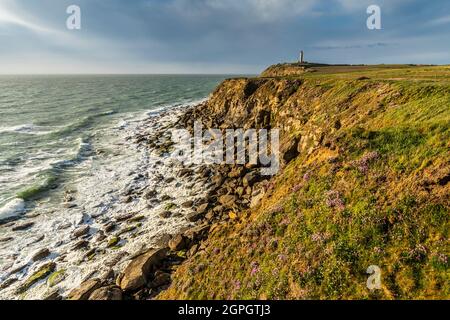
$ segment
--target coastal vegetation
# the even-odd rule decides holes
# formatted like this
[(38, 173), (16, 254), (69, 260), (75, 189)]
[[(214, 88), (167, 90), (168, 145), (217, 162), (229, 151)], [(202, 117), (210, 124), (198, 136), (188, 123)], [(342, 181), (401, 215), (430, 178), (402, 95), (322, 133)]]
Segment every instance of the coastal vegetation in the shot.
[[(226, 124), (259, 126), (260, 114), (270, 114), (270, 127), (282, 129), (284, 154), (297, 150), (279, 174), (262, 187), (265, 196), (256, 207), (228, 215), (233, 218), (218, 223), (198, 251), (175, 272), (171, 286), (160, 295), (160, 299), (443, 299), (449, 298), (449, 266), (448, 257), (450, 152), (450, 67), (415, 66), (331, 67), (315, 67), (307, 72), (282, 74), (289, 66), (284, 65), (279, 69), (273, 66), (260, 77), (251, 79), (230, 79), (218, 87), (205, 108)], [(382, 289), (370, 291), (366, 286), (367, 267), (378, 265), (382, 273)]]
[[(218, 86), (207, 101), (192, 107), (167, 110), (144, 121), (123, 139), (135, 148), (156, 157), (146, 166), (115, 172), (123, 184), (114, 202), (118, 209), (108, 214), (95, 202), (74, 223), (59, 225), (58, 232), (68, 229), (71, 238), (55, 247), (41, 247), (24, 263), (11, 264), (0, 286), (1, 293), (23, 299), (38, 297), (46, 300), (249, 299), (449, 299), (449, 264), (450, 98), (450, 66), (381, 65), (377, 66), (331, 66), (305, 63), (273, 65), (258, 77), (227, 79)], [(235, 129), (279, 129), (281, 168), (275, 176), (263, 176), (258, 165), (185, 164), (167, 156), (175, 148), (168, 129), (174, 127), (193, 132), (198, 121), (206, 128)], [(11, 230), (12, 236), (0, 239), (0, 243), (9, 243), (16, 234), (35, 228), (36, 222), (18, 220), (3, 225)], [(74, 209), (84, 205), (80, 196), (83, 190), (68, 190), (64, 196), (64, 207)], [(369, 270), (380, 270), (380, 288), (368, 286)], [(91, 267), (90, 272), (74, 282), (73, 265)], [(32, 198), (44, 190), (39, 185), (21, 194), (21, 200)], [(100, 188), (100, 180), (94, 180), (96, 188)], [(32, 240), (39, 244), (44, 236)], [(43, 186), (54, 183), (50, 178)]]

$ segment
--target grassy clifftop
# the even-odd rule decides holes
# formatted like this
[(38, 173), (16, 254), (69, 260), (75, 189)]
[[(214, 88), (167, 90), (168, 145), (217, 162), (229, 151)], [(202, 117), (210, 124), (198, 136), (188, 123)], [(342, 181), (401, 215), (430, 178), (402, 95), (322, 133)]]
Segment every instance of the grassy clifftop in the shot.
[[(172, 285), (159, 298), (170, 299), (396, 299), (450, 298), (449, 254), (450, 106), (450, 67), (379, 66), (341, 70), (325, 68), (299, 75), (227, 80), (218, 87), (204, 109), (204, 121), (223, 126), (281, 128), (282, 149), (295, 151), (278, 175), (267, 182), (264, 188), (264, 198), (259, 206), (231, 216), (230, 220), (213, 226), (208, 239), (202, 243), (198, 252), (187, 260), (175, 273)], [(366, 288), (367, 268), (372, 265), (380, 266), (382, 274), (382, 290), (370, 291)]]

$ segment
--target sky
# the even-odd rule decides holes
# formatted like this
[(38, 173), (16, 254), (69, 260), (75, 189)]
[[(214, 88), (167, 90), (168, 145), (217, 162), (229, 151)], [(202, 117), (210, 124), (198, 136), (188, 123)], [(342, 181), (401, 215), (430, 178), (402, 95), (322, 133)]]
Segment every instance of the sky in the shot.
[[(271, 64), (297, 60), (301, 49), (305, 51), (305, 59), (310, 62), (360, 64), (400, 63), (435, 64), (450, 64), (450, 1), (444, 0), (197, 0), (0, 0), (0, 74), (37, 74), (136, 73), (257, 74)], [(81, 8), (81, 30), (69, 30), (66, 26), (67, 15), (66, 10), (72, 4)], [(369, 16), (366, 9), (371, 5), (378, 5), (381, 9), (381, 30), (368, 30), (366, 22)]]

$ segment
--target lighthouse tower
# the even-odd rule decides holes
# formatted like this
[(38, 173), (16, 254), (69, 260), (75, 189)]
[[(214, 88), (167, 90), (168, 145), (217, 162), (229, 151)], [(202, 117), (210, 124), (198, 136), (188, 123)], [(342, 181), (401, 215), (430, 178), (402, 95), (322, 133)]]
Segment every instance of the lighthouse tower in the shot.
[(304, 62), (304, 52), (303, 49), (300, 53), (300, 59), (299, 61), (302, 65)]

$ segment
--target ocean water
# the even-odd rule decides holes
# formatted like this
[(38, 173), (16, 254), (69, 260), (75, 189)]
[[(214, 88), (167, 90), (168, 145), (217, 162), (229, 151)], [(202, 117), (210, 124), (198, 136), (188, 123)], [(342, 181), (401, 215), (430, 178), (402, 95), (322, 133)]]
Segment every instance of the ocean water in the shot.
[[(82, 162), (93, 156), (98, 149), (109, 142), (109, 128), (127, 119), (139, 116), (149, 111), (177, 105), (188, 104), (205, 98), (227, 76), (173, 76), (169, 75), (129, 76), (0, 76), (0, 218), (32, 210), (35, 201), (45, 196), (49, 196), (49, 201), (60, 202), (56, 194), (65, 188), (83, 172)], [(55, 200), (50, 196), (55, 190)]]

